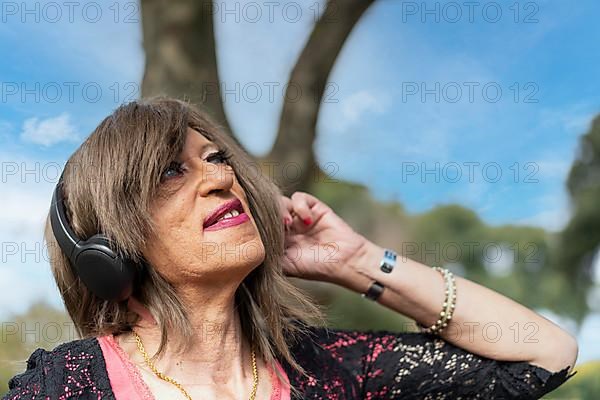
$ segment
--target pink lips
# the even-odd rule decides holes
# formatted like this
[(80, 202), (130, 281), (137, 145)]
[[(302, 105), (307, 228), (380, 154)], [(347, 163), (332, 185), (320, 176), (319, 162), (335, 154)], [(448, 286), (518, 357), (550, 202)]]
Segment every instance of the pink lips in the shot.
[(206, 231), (213, 231), (223, 229), (229, 227), (235, 226), (243, 223), (249, 220), (248, 215), (244, 212), (234, 217), (225, 219), (218, 222), (204, 229)]
[[(245, 213), (242, 205), (240, 199), (234, 199), (218, 207), (204, 220), (204, 231), (214, 231), (241, 224), (249, 220), (249, 216)], [(240, 214), (237, 216), (218, 221), (218, 219), (228, 212), (233, 210), (237, 210)]]

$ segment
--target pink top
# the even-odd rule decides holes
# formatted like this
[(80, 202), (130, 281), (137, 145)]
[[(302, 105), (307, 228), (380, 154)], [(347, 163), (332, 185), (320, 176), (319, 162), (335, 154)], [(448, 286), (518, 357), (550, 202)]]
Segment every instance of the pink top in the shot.
[[(106, 335), (97, 338), (103, 353), (110, 382), (112, 389), (117, 400), (156, 400), (147, 385), (143, 380), (137, 367), (131, 360), (115, 339), (113, 335)], [(273, 387), (270, 400), (290, 400), (290, 390), (288, 386), (282, 385), (274, 371), (268, 366)], [(284, 377), (289, 382), (288, 378), (280, 364), (276, 361), (276, 366)]]

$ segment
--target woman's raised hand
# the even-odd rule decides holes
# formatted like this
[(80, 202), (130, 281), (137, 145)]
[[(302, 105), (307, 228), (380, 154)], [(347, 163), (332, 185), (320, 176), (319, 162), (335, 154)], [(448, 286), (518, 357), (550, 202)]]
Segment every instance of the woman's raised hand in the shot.
[(344, 268), (359, 255), (361, 249), (367, 241), (364, 237), (356, 232), (327, 205), (309, 193), (301, 192), (295, 192), (289, 197), (281, 196), (280, 201), (286, 231), (285, 240), (285, 254), (289, 264), (284, 266), (284, 271), (287, 275), (307, 279), (335, 282), (340, 275), (344, 273)]

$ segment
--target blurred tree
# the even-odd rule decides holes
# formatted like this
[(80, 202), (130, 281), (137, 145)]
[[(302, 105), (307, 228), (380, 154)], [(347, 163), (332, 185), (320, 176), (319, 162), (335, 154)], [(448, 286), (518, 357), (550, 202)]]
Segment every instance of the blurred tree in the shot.
[[(179, 97), (183, 96), (196, 104), (202, 104), (223, 127), (235, 137), (227, 120), (221, 96), (213, 20), (215, 6), (212, 0), (141, 0), (143, 32), (146, 63), (142, 86), (142, 97), (163, 94)], [(312, 175), (319, 172), (312, 147), (316, 137), (316, 126), (321, 102), (331, 70), (346, 40), (356, 24), (374, 0), (327, 0), (326, 7), (316, 23), (312, 32), (290, 75), (274, 147), (262, 161), (270, 166), (270, 174), (280, 185), (285, 193), (290, 194), (297, 190), (306, 190)], [(282, 173), (285, 162), (301, 166), (300, 176), (290, 180)]]
[(597, 378), (600, 376), (600, 361), (590, 361), (576, 366), (577, 374), (566, 383), (547, 395), (546, 399), (551, 400), (564, 400), (568, 399), (587, 400), (595, 400), (599, 398), (600, 392), (600, 379)]
[[(382, 245), (402, 249), (408, 238), (419, 245), (416, 259), (430, 265), (425, 249), (437, 246), (443, 251), (459, 241), (460, 259), (454, 260), (443, 257), (437, 261), (461, 268), (472, 279), (512, 297), (531, 307), (547, 307), (559, 313), (568, 313), (580, 322), (587, 312), (585, 301), (589, 280), (589, 261), (598, 242), (600, 210), (594, 207), (598, 194), (599, 156), (598, 119), (594, 129), (583, 140), (583, 154), (573, 168), (568, 185), (578, 211), (560, 239), (539, 229), (508, 226), (492, 228), (482, 223), (474, 212), (458, 206), (443, 206), (422, 215), (408, 218), (397, 205), (383, 210), (363, 186), (344, 182), (333, 183), (316, 162), (313, 149), (320, 106), (329, 75), (344, 44), (355, 26), (374, 0), (325, 0), (326, 7), (316, 23), (290, 75), (275, 142), (271, 150), (262, 160), (262, 165), (288, 195), (297, 190), (309, 191), (320, 197), (345, 218), (361, 233)], [(141, 0), (146, 63), (142, 88), (142, 96), (164, 94), (187, 98), (197, 104), (204, 105), (214, 118), (235, 137), (227, 120), (221, 95), (213, 19), (219, 5), (210, 0)], [(516, 258), (510, 266), (506, 261), (489, 263), (487, 252), (499, 249)], [(291, 181), (280, 172), (287, 162), (301, 166), (301, 176)], [(302, 94), (301, 99), (289, 92), (300, 89)], [(501, 274), (502, 268), (511, 270), (512, 274)], [(565, 299), (566, 291), (573, 294)]]
[(8, 380), (16, 374), (23, 372), (26, 368), (26, 362), (31, 353), (37, 348), (52, 349), (57, 345), (77, 338), (73, 323), (63, 310), (56, 309), (42, 302), (38, 302), (31, 305), (25, 313), (9, 317), (0, 324), (0, 396), (8, 391)]
[[(459, 275), (497, 291), (532, 309), (547, 310), (570, 318), (582, 314), (580, 298), (576, 296), (565, 296), (572, 284), (557, 270), (555, 246), (557, 241), (556, 235), (547, 232), (541, 228), (514, 225), (488, 226), (471, 210), (455, 204), (440, 205), (421, 214), (407, 215), (399, 203), (384, 204), (376, 200), (363, 185), (344, 181), (331, 182), (319, 181), (311, 186), (311, 192), (328, 204), (357, 231), (380, 245), (395, 249), (410, 258), (431, 266), (436, 265), (448, 267)], [(310, 291), (328, 308), (331, 325), (341, 327), (363, 327), (368, 326), (393, 330), (406, 330), (406, 318), (375, 307), (355, 293), (347, 293), (342, 289), (298, 281), (299, 285)]]
[(600, 115), (594, 119), (588, 132), (580, 138), (579, 154), (570, 171), (567, 182), (567, 187), (571, 197), (572, 209), (572, 216), (567, 226), (561, 233), (557, 256), (558, 268), (571, 284), (569, 292), (571, 296), (577, 297), (582, 306), (577, 310), (579, 321), (583, 318), (589, 307), (586, 301), (586, 295), (593, 282), (592, 262), (600, 247)]
[(145, 54), (145, 67), (142, 85), (142, 96), (163, 94), (179, 98), (183, 96), (195, 104), (203, 104), (217, 122), (230, 131), (219, 88), (219, 78), (213, 21), (214, 9), (212, 0), (141, 0), (143, 43)]
[(555, 238), (540, 228), (510, 225), (490, 226), (481, 221), (473, 211), (457, 205), (441, 205), (429, 211), (411, 217), (405, 225), (407, 239), (401, 245), (402, 252), (410, 257), (428, 265), (446, 266), (460, 275), (499, 292), (531, 308), (538, 309), (549, 309), (556, 313), (569, 315), (581, 305), (572, 297), (563, 295), (569, 287), (564, 279), (557, 279), (556, 267), (552, 260), (551, 246)]

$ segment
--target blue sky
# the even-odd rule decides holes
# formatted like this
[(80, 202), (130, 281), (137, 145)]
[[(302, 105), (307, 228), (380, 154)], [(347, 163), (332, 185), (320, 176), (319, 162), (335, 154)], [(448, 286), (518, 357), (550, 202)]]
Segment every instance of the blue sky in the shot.
[[(463, 2), (439, 2), (407, 2), (380, 0), (368, 11), (347, 42), (330, 77), (326, 102), (322, 105), (315, 150), (320, 163), (336, 166), (336, 177), (364, 183), (382, 200), (399, 199), (409, 212), (423, 212), (438, 204), (459, 203), (475, 210), (489, 224), (530, 224), (557, 231), (569, 218), (569, 205), (563, 183), (577, 150), (577, 141), (600, 110), (600, 81), (597, 77), (600, 3), (596, 1), (477, 2), (472, 15)], [(3, 206), (0, 212), (0, 240), (28, 249), (41, 241), (41, 227), (58, 168), (100, 121), (122, 102), (134, 98), (141, 81), (144, 59), (139, 15), (133, 3), (121, 2), (117, 19), (109, 5), (101, 6), (102, 17), (95, 23), (93, 10), (84, 13), (80, 4), (70, 21), (65, 7), (59, 20), (51, 23), (52, 10), (40, 10), (40, 21), (20, 10), (2, 10), (0, 25), (0, 95), (0, 150)], [(222, 2), (215, 18), (221, 78), (226, 89), (240, 88), (241, 100), (225, 95), (225, 108), (237, 136), (256, 156), (266, 153), (273, 142), (283, 98), (282, 89), (314, 23), (314, 12), (322, 3), (312, 1), (302, 2), (300, 18), (294, 14), (299, 2), (276, 3), (271, 21), (264, 3), (258, 2), (263, 17), (257, 18), (246, 2), (238, 3), (238, 12), (224, 13), (222, 7), (235, 10), (236, 2)], [(30, 300), (40, 296), (60, 304), (46, 265), (20, 253), (2, 261), (0, 290), (1, 312), (21, 311), (25, 304), (17, 305), (9, 299), (26, 291)], [(258, 102), (251, 101), (256, 85), (264, 90)], [(275, 96), (270, 100), (267, 95), (268, 84), (275, 85)], [(36, 85), (46, 93), (35, 99)], [(37, 172), (26, 174), (23, 169), (37, 168)], [(74, 87), (73, 98), (69, 98), (68, 87)], [(7, 172), (16, 165), (17, 175)], [(35, 11), (35, 2), (25, 3)], [(423, 89), (431, 91), (422, 98)]]

